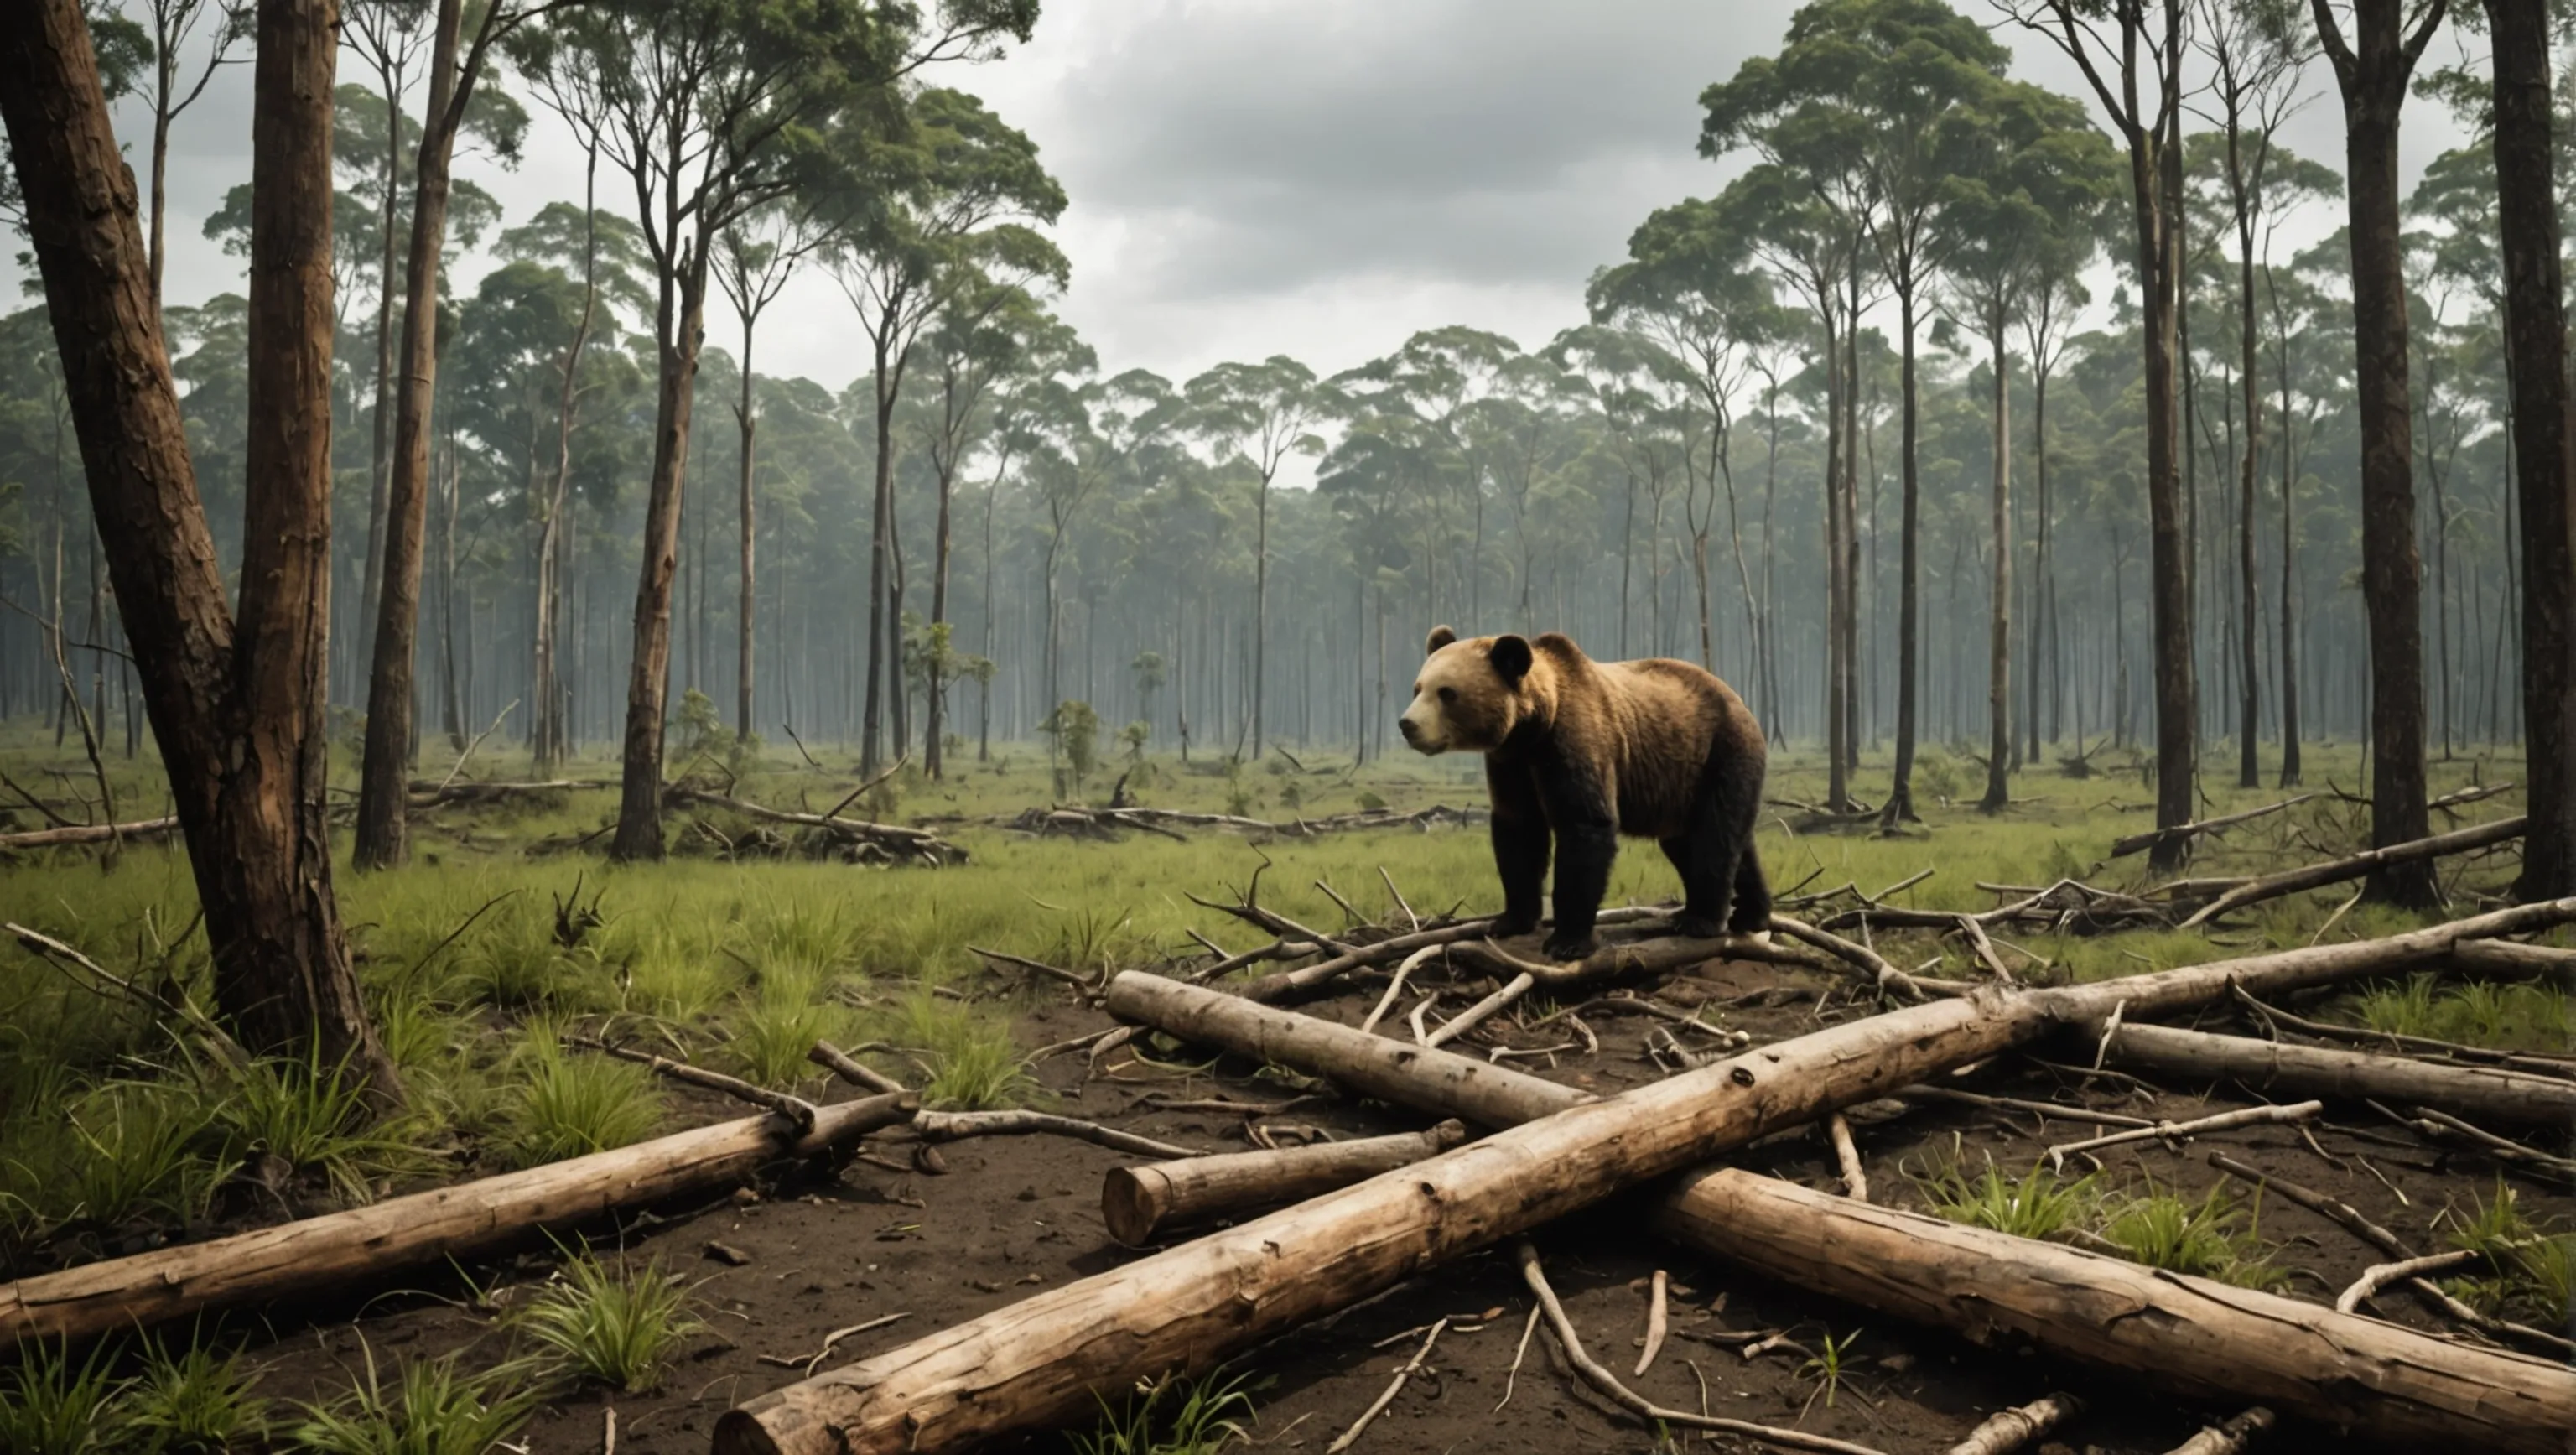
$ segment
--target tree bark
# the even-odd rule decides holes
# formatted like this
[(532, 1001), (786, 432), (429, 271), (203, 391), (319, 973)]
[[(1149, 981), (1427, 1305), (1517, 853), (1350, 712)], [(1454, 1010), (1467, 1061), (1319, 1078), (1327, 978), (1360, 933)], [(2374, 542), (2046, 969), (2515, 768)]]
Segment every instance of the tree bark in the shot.
[[(2447, 0), (2434, 0), (2412, 38), (2403, 33), (2403, 0), (2354, 0), (2352, 38), (2347, 45), (2328, 0), (2311, 0), (2322, 44), (2333, 65), (2345, 112), (2360, 454), (2363, 592), (2368, 618), (2373, 846), (2386, 846), (2425, 837), (2424, 693), (2405, 285), (2399, 169), (2399, 115), (2415, 60), (2444, 16)], [(2392, 865), (2372, 875), (2367, 887), (2373, 900), (2411, 908), (2431, 908), (2439, 896), (2429, 861)]]
[(2416, 1448), (2469, 1447), (2521, 1455), (2563, 1455), (2567, 1429), (2576, 1428), (2576, 1377), (2546, 1359), (2475, 1348), (2378, 1320), (2068, 1248), (1821, 1193), (1777, 1179), (1726, 1168), (1695, 1175), (1665, 1202), (1655, 1221), (1669, 1236), (1799, 1286), (1985, 1341), (1999, 1335), (2031, 1340), (2051, 1354), (2147, 1380), (2190, 1399), (2253, 1400), (2325, 1425)]
[(2576, 419), (2571, 419), (2559, 217), (2556, 197), (2548, 14), (2542, 0), (2485, 0), (2493, 38), (2495, 117), (2494, 141), (2504, 273), (2506, 346), (2513, 360), (2512, 438), (2521, 529), (2522, 669), (2529, 823), (2518, 895), (2528, 899), (2576, 893)]
[(706, 280), (705, 249), (693, 246), (676, 258), (662, 280), (658, 310), (660, 381), (655, 440), (633, 626), (633, 648), (624, 732), (621, 805), (610, 857), (627, 861), (660, 859), (664, 851), (661, 819), (664, 734), (671, 642), (671, 610), (684, 479), (703, 327)]
[(744, 346), (741, 364), (740, 401), (737, 410), (739, 433), (739, 540), (738, 663), (736, 727), (737, 739), (747, 745), (754, 733), (755, 639), (755, 442), (756, 422), (752, 357), (757, 308), (753, 303), (754, 295), (746, 288), (742, 305)]
[(1453, 1119), (1421, 1132), (1220, 1155), (1112, 1170), (1105, 1175), (1102, 1192), (1103, 1218), (1112, 1236), (1128, 1246), (1144, 1247), (1173, 1231), (1289, 1203), (1346, 1186), (1451, 1149), (1467, 1139), (1463, 1123)]
[(414, 748), (414, 713), (419, 604), (429, 486), (429, 445), (435, 395), (437, 286), (449, 200), (454, 140), (471, 95), (497, 4), (487, 7), (473, 51), (459, 68), (461, 0), (438, 0), (429, 95), (415, 174), (416, 191), (406, 269), (397, 416), (385, 503), (381, 601), (360, 603), (377, 609), (353, 858), (357, 868), (395, 867), (407, 859), (405, 784)]
[(2526, 820), (2517, 816), (2370, 850), (2352, 856), (2253, 879), (2232, 885), (2184, 921), (2185, 928), (2202, 924), (2241, 906), (2350, 879), (2384, 875), (2394, 867), (2421, 866), (2429, 879), (2433, 860), (2446, 855), (2470, 851), (2523, 836)]
[(1992, 400), (1993, 470), (1991, 521), (1993, 560), (1989, 653), (1989, 757), (1987, 779), (1980, 809), (1997, 814), (2009, 805), (2009, 762), (2012, 744), (2010, 714), (2010, 645), (2012, 565), (2008, 358), (2003, 297), (1995, 298), (1989, 326), (1993, 360)]
[[(1902, 482), (1898, 648), (1898, 695), (1893, 777), (1889, 798), (1881, 813), (1882, 826), (1891, 828), (1914, 817), (1910, 781), (1917, 748), (1920, 690), (1917, 679), (1919, 633), (1919, 510), (1918, 413), (1913, 292), (1910, 286), (1899, 293), (1901, 342)], [(1856, 617), (1856, 607), (1847, 599), (1845, 609)], [(1849, 531), (1852, 512), (1847, 506), (1846, 527)], [(1857, 392), (1856, 375), (1847, 387)]]
[(2393, 1103), (2423, 1105), (2530, 1126), (2565, 1126), (2576, 1121), (2576, 1081), (2492, 1067), (2440, 1064), (2369, 1052), (2343, 1051), (2245, 1037), (2124, 1023), (2104, 1038), (2093, 1035), (2106, 1063), (2197, 1080), (2230, 1080), (2244, 1086), (2351, 1101), (2372, 1098)]
[(196, 485), (154, 299), (131, 179), (119, 156), (78, 0), (33, 0), (0, 9), (0, 96), (97, 519), (206, 917), (218, 1005), (246, 1046), (263, 1053), (312, 1054), (393, 1101), (401, 1087), (365, 1016), (336, 912), (324, 815), (324, 684), (329, 582), (330, 143), (335, 7), (326, 0), (264, 0), (259, 12), (255, 86), (246, 520), (240, 618), (233, 618)]
[(617, 1208), (661, 1201), (693, 1190), (744, 1181), (767, 1164), (835, 1152), (870, 1131), (904, 1122), (914, 1115), (918, 1100), (908, 1093), (883, 1095), (817, 1109), (814, 1128), (799, 1135), (777, 1114), (756, 1115), (550, 1164), (228, 1237), (99, 1262), (0, 1286), (0, 1340), (82, 1339), (236, 1305), (339, 1294), (381, 1273), (442, 1258), (465, 1257), (526, 1239), (537, 1231), (581, 1224)]
[[(2167, 0), (2170, 63), (2161, 83), (2169, 98), (2162, 133), (2132, 143), (2132, 156), (2141, 257), (2148, 457), (2154, 694), (2156, 709), (2157, 827), (2173, 827), (2189, 821), (2196, 809), (2197, 694), (2193, 658), (2189, 555), (2180, 477), (2177, 382), (2181, 255), (2178, 185), (2170, 179), (2180, 172), (2179, 101), (2180, 2)], [(2151, 853), (2150, 868), (2171, 873), (2184, 863), (2187, 841), (2167, 839)]]

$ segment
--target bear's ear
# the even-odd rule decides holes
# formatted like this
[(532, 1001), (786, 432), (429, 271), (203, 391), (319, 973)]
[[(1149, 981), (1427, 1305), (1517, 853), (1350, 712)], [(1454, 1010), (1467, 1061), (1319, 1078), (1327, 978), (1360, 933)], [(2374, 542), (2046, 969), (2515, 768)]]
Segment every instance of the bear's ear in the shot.
[(1532, 664), (1532, 650), (1529, 641), (1516, 634), (1506, 634), (1495, 639), (1489, 651), (1489, 660), (1496, 671), (1507, 684), (1517, 684), (1528, 672)]
[(1436, 652), (1458, 640), (1457, 632), (1446, 624), (1434, 627), (1427, 637), (1425, 649), (1427, 655)]

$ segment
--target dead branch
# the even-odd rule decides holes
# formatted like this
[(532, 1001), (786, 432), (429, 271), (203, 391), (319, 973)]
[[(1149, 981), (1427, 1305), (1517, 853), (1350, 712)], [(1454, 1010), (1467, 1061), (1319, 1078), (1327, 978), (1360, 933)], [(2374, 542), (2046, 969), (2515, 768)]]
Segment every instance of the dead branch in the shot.
[(1977, 1426), (1967, 1437), (1949, 1449), (1945, 1455), (2010, 1455), (2082, 1414), (2084, 1405), (2075, 1395), (2055, 1392), (2030, 1404), (1999, 1411)]
[(2338, 1312), (2353, 1313), (2390, 1284), (2418, 1278), (2430, 1273), (2445, 1271), (2477, 1260), (2479, 1255), (2472, 1250), (2457, 1249), (2372, 1266), (2339, 1295), (2334, 1305)]
[(1367, 1427), (1397, 1397), (1408, 1380), (1419, 1368), (1450, 1321), (1444, 1317), (1435, 1322), (1411, 1358), (1395, 1374), (1389, 1385), (1343, 1434), (1326, 1447), (1325, 1455), (1341, 1455), (1355, 1444)]
[(2365, 876), (2384, 867), (2465, 852), (2520, 838), (2527, 820), (2520, 815), (2443, 834), (2366, 851), (2340, 859), (2246, 881), (2217, 895), (2180, 922), (2180, 928), (2193, 928), (2246, 905)]
[[(2267, 1003), (2238, 986), (2233, 993), (2234, 999), (2260, 1020), (2277, 1030), (2283, 1027), (2303, 1035), (2353, 1044), (2376, 1045), (2393, 1051), (2435, 1056), (2450, 1060), (2505, 1067), (2546, 1076), (2576, 1077), (2576, 1060), (2535, 1053), (2503, 1051), (2399, 1033), (2346, 1026), (2304, 1018)], [(2456, 960), (2476, 947), (2465, 944), (2456, 948), (2450, 958)], [(2526, 950), (2538, 947), (2515, 945), (2511, 949)]]
[(1669, 1279), (1666, 1270), (1659, 1268), (1653, 1272), (1650, 1285), (1648, 1319), (1639, 1360), (1630, 1377), (1642, 1377), (1651, 1366), (1665, 1343), (1669, 1327), (1668, 1303)]
[(665, 791), (672, 805), (700, 804), (734, 812), (759, 821), (791, 825), (819, 832), (826, 840), (849, 846), (872, 845), (884, 852), (930, 864), (965, 863), (966, 851), (928, 830), (807, 813), (786, 811), (676, 783)]
[(500, 728), (508, 715), (519, 703), (515, 698), (498, 713), (489, 726), (470, 740), (460, 752), (446, 777), (441, 780), (434, 791), (442, 794), (459, 777), (470, 758), (483, 741)]
[(1833, 1455), (1884, 1455), (1872, 1448), (1792, 1429), (1699, 1414), (1659, 1406), (1628, 1389), (1614, 1373), (1591, 1358), (1543, 1272), (1533, 1246), (1525, 1238), (1516, 1245), (1516, 1258), (1524, 1279), (1537, 1301), (1570, 1366), (1593, 1388), (1614, 1403), (1650, 1422), (1742, 1435), (1795, 1449), (1829, 1452)]
[(1827, 1117), (1828, 1135), (1836, 1155), (1846, 1195), (1861, 1201), (1869, 1201), (1868, 1181), (1846, 1117), (1839, 1110)]
[(1174, 1228), (1202, 1225), (1329, 1191), (1446, 1151), (1466, 1141), (1465, 1124), (1452, 1118), (1421, 1132), (1249, 1152), (1199, 1156), (1140, 1167), (1111, 1169), (1104, 1177), (1102, 1200), (1104, 1220), (1113, 1237), (1130, 1246), (1146, 1246)]
[(1171, 1159), (1194, 1159), (1208, 1154), (1196, 1149), (1174, 1145), (1086, 1121), (1027, 1110), (948, 1112), (924, 1110), (913, 1118), (913, 1129), (928, 1141), (941, 1142), (980, 1136), (1015, 1135), (1052, 1135), (1086, 1141), (1109, 1149), (1142, 1156)]
[(2129, 1129), (2077, 1142), (2053, 1145), (2046, 1150), (2052, 1167), (2061, 1167), (2065, 1156), (2145, 1140), (2177, 1140), (2199, 1133), (2226, 1130), (2249, 1125), (2286, 1123), (2305, 1120), (2323, 1112), (2324, 1104), (2319, 1100), (2286, 1105), (2267, 1105), (2221, 1113), (2184, 1122), (2163, 1121), (2147, 1127)]
[(2576, 1123), (2576, 1081), (2483, 1065), (2453, 1065), (2156, 1026), (2122, 1024), (2100, 1036), (2102, 1057), (2110, 1064), (2201, 1081), (2228, 1080), (2254, 1090), (2273, 1089), (2352, 1101), (2372, 1099), (2433, 1105), (2528, 1125), (2563, 1127)]
[(2270, 1429), (2275, 1421), (2270, 1410), (2259, 1406), (2243, 1412), (2219, 1426), (2207, 1427), (2172, 1451), (2168, 1455), (2240, 1455), (2255, 1436)]
[(564, 1043), (640, 1064), (669, 1079), (715, 1091), (763, 1107), (788, 1120), (801, 1135), (812, 1131), (818, 1108), (799, 1098), (767, 1089), (731, 1076), (589, 1036), (565, 1035)]
[(845, 1081), (881, 1093), (900, 1093), (906, 1090), (901, 1083), (859, 1062), (828, 1040), (820, 1040), (809, 1050), (807, 1060), (826, 1068)]
[(2280, 812), (2317, 797), (2316, 793), (2302, 793), (2291, 798), (2259, 807), (2205, 820), (2123, 837), (2113, 841), (2108, 857), (2116, 859), (2169, 842), (2191, 839), (2203, 834), (2221, 832), (2227, 828)]
[(1004, 952), (968, 945), (967, 950), (988, 960), (1011, 966), (1045, 976), (1071, 985), (1088, 996), (1098, 990), (1096, 981), (1040, 961)]
[(118, 824), (72, 825), (0, 835), (0, 853), (116, 842), (127, 839), (165, 835), (179, 830), (181, 821), (174, 816)]

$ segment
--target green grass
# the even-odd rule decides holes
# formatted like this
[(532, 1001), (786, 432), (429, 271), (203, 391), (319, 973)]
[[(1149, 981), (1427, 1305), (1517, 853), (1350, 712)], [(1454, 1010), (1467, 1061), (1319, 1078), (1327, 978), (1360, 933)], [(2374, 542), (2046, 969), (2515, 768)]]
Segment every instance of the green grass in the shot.
[(2097, 1219), (2101, 1195), (2098, 1175), (2066, 1181), (2042, 1164), (2017, 1179), (2008, 1177), (1988, 1158), (1982, 1168), (1972, 1174), (1962, 1165), (1955, 1142), (1950, 1156), (1915, 1181), (1931, 1212), (1948, 1220), (2027, 1238), (2046, 1238), (2065, 1229), (2087, 1227)]
[(657, 1259), (639, 1268), (611, 1269), (588, 1250), (570, 1258), (530, 1302), (512, 1310), (508, 1324), (535, 1348), (537, 1358), (561, 1375), (633, 1394), (657, 1388), (665, 1368), (683, 1341), (706, 1327), (690, 1313), (690, 1290)]
[(481, 1372), (468, 1372), (457, 1355), (398, 1366), (390, 1378), (380, 1367), (372, 1348), (367, 1348), (351, 1389), (337, 1399), (300, 1405), (289, 1430), (290, 1447), (304, 1455), (485, 1455), (524, 1426), (542, 1401), (542, 1389), (525, 1365), (507, 1365)]
[(2416, 975), (2399, 982), (2373, 986), (2345, 998), (2340, 1008), (2353, 1023), (2384, 1033), (2428, 1038), (2499, 1049), (2567, 1053), (2576, 1049), (2567, 992), (2549, 984), (2476, 982), (2446, 986), (2434, 975)]
[(123, 1450), (127, 1421), (121, 1404), (128, 1382), (114, 1374), (107, 1344), (94, 1344), (77, 1363), (63, 1345), (35, 1341), (20, 1348), (16, 1365), (0, 1371), (0, 1449), (15, 1455), (83, 1455)]
[(2451, 1284), (2457, 1294), (2490, 1312), (2513, 1312), (2547, 1327), (2564, 1327), (2576, 1311), (2576, 1234), (2534, 1221), (2523, 1212), (2514, 1189), (2499, 1178), (2492, 1197), (2472, 1200), (2468, 1213), (2449, 1212), (2452, 1245), (2478, 1253), (2490, 1261), (2493, 1271), (2489, 1277), (2457, 1280)]
[(305, 1060), (265, 1058), (234, 1072), (213, 1072), (207, 1095), (216, 1102), (213, 1120), (229, 1157), (240, 1162), (263, 1156), (282, 1160), (295, 1176), (323, 1183), (340, 1202), (360, 1203), (373, 1199), (381, 1181), (424, 1174), (437, 1164), (422, 1144), (425, 1128), (409, 1117), (380, 1121), (368, 1106), (363, 1083), (320, 1061), (318, 1048)]
[(649, 1070), (642, 1065), (601, 1055), (567, 1053), (549, 1036), (531, 1039), (519, 1061), (518, 1077), (504, 1094), (496, 1147), (502, 1160), (512, 1166), (531, 1166), (632, 1144), (656, 1133), (666, 1112)]
[(924, 990), (907, 996), (898, 1007), (884, 1038), (918, 1055), (931, 1070), (922, 1092), (925, 1104), (946, 1109), (977, 1110), (1019, 1105), (1038, 1096), (1038, 1085), (1028, 1076), (1020, 1051), (1007, 1023), (968, 1006), (942, 1000)]
[(1076, 1455), (1215, 1455), (1238, 1441), (1250, 1443), (1244, 1423), (1254, 1412), (1247, 1377), (1218, 1370), (1202, 1377), (1170, 1376), (1144, 1384), (1114, 1409), (1103, 1397), (1101, 1424), (1091, 1432), (1069, 1432), (1066, 1440)]
[(2250, 1288), (2273, 1289), (2287, 1283), (2288, 1271), (2273, 1265), (2253, 1214), (2235, 1205), (2224, 1184), (2215, 1186), (2197, 1203), (2150, 1187), (2143, 1195), (2115, 1194), (2108, 1202), (2109, 1213), (2099, 1232), (2136, 1262), (2167, 1271), (2205, 1277)]
[(157, 1338), (143, 1344), (143, 1369), (126, 1393), (125, 1415), (137, 1449), (151, 1455), (218, 1455), (255, 1446), (269, 1430), (271, 1403), (254, 1392), (255, 1373), (239, 1354), (221, 1354), (194, 1342), (173, 1355)]

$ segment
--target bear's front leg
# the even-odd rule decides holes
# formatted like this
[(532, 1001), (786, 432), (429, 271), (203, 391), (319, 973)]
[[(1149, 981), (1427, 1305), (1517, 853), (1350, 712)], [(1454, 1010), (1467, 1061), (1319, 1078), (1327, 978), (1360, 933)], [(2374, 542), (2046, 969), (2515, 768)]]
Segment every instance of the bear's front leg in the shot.
[(1491, 931), (1498, 939), (1533, 933), (1541, 919), (1544, 886), (1550, 859), (1550, 830), (1542, 805), (1526, 770), (1489, 761), (1490, 837), (1504, 894), (1504, 909)]
[(1616, 854), (1616, 830), (1606, 816), (1575, 818), (1569, 815), (1557, 820), (1557, 862), (1554, 892), (1555, 925), (1543, 949), (1552, 960), (1566, 961), (1583, 959), (1596, 949), (1595, 924)]

